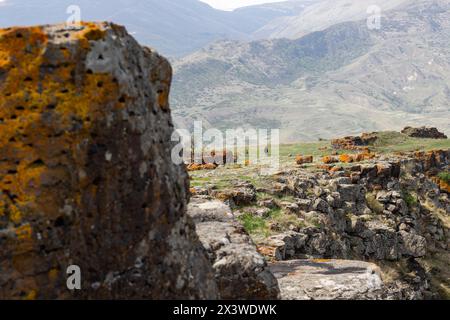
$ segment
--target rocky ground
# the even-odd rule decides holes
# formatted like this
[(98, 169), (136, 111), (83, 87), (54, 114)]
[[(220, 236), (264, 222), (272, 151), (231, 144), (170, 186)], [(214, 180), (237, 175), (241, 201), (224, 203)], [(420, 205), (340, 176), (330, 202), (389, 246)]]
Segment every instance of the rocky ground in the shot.
[[(425, 139), (419, 135), (435, 136), (436, 131), (418, 130), (411, 135), (391, 132), (281, 147), (282, 170), (270, 176), (261, 176), (258, 165), (247, 162), (245, 167), (232, 163), (218, 167), (213, 163), (192, 167), (190, 183), (184, 165), (171, 162), (173, 126), (168, 101), (172, 70), (167, 60), (148, 48), (141, 47), (122, 27), (107, 23), (84, 23), (75, 28), (61, 25), (0, 29), (0, 299), (408, 299), (449, 298), (450, 180), (449, 168), (450, 148), (448, 139)], [(82, 272), (79, 291), (67, 287), (67, 269), (76, 265)]]
[[(322, 158), (315, 157), (312, 163), (297, 165), (293, 154), (282, 157), (283, 169), (272, 176), (260, 177), (255, 166), (242, 167), (235, 165), (229, 165), (215, 169), (191, 172), (191, 189), (194, 201), (210, 201), (218, 199), (230, 209), (228, 214), (240, 222), (251, 236), (259, 251), (270, 263), (270, 269), (278, 280), (282, 298), (291, 299), (425, 299), (448, 298), (450, 291), (449, 271), (450, 207), (448, 177), (450, 149), (428, 151), (426, 145), (430, 140), (422, 139), (422, 151), (404, 151), (409, 147), (385, 139), (382, 146), (374, 147), (381, 153), (372, 152), (374, 156), (362, 161), (342, 162), (325, 166)], [(348, 158), (344, 150), (338, 150), (336, 157), (344, 160)], [(332, 148), (325, 149), (320, 143), (321, 153), (329, 153)], [(390, 148), (398, 148), (403, 151), (383, 151)]]

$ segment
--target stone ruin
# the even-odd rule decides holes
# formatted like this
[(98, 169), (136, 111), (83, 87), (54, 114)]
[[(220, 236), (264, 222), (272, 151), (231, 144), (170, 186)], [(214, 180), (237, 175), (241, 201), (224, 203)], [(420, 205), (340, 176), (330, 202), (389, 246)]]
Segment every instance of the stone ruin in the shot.
[(407, 135), (411, 137), (418, 138), (439, 139), (447, 139), (447, 137), (444, 133), (440, 132), (437, 128), (433, 127), (425, 127), (425, 126), (417, 128), (407, 126), (400, 132)]

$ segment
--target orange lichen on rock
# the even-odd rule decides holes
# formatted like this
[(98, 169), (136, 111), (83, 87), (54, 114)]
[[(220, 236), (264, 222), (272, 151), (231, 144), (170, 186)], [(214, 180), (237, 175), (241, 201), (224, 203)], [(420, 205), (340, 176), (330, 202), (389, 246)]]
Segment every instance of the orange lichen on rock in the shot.
[(340, 166), (334, 166), (328, 170), (331, 172), (345, 171), (344, 170), (344, 168)]
[(442, 180), (441, 180), (439, 184), (441, 190), (449, 194), (450, 194), (450, 184)]
[(316, 165), (316, 169), (317, 168), (321, 170), (324, 170), (329, 171), (332, 167), (333, 169), (333, 165), (322, 165), (318, 164), (320, 165)]
[[(67, 47), (71, 44), (60, 45), (51, 43), (45, 27), (13, 28), (2, 32), (0, 43), (1, 73), (5, 75), (5, 80), (1, 82), (0, 111), (0, 152), (3, 157), (0, 168), (3, 177), (0, 181), (0, 188), (4, 197), (1, 211), (8, 212), (12, 222), (19, 223), (22, 215), (25, 215), (29, 204), (50, 208), (53, 196), (41, 192), (44, 185), (61, 181), (70, 176), (69, 172), (54, 167), (67, 152), (72, 152), (71, 147), (79, 148), (83, 143), (86, 147), (90, 138), (87, 133), (91, 124), (90, 118), (101, 117), (105, 114), (105, 105), (118, 106), (118, 84), (110, 74), (95, 74), (79, 67), (79, 59), (86, 55), (92, 33), (96, 34), (95, 38), (99, 39), (104, 33), (99, 24), (86, 24), (86, 27), (75, 33), (81, 39), (86, 40), (87, 48), (75, 45), (72, 50)], [(76, 151), (74, 161), (84, 161), (76, 158)], [(51, 145), (45, 142), (51, 138)]]
[(275, 260), (277, 248), (272, 246), (262, 245), (258, 245), (257, 247), (257, 251), (264, 256), (270, 261), (271, 261)]
[(212, 163), (202, 164), (198, 164), (195, 163), (187, 165), (187, 170), (190, 171), (211, 170), (215, 170), (217, 167), (217, 165)]
[(339, 162), (339, 158), (335, 156), (326, 156), (322, 158), (322, 162), (326, 164), (330, 164)]
[[(83, 271), (83, 291), (77, 293), (77, 298), (206, 298), (206, 287), (198, 285), (199, 280), (211, 283), (213, 275), (207, 262), (193, 268), (185, 260), (195, 256), (198, 261), (207, 261), (205, 255), (197, 252), (198, 243), (191, 227), (183, 222), (188, 188), (188, 181), (185, 169), (172, 163), (170, 154), (173, 125), (168, 108), (167, 97), (171, 80), (171, 69), (168, 61), (149, 49), (141, 47), (122, 27), (106, 23), (82, 23), (78, 28), (63, 25), (0, 29), (0, 230), (1, 238), (0, 255), (2, 280), (5, 285), (0, 291), (0, 299), (34, 298), (43, 299), (65, 299), (74, 297), (65, 285), (65, 270), (69, 264), (79, 264)], [(131, 283), (129, 271), (138, 254), (146, 259), (146, 265), (141, 269), (143, 277), (155, 279), (153, 285), (159, 290), (150, 290), (145, 285), (134, 283), (132, 288), (126, 283)], [(117, 286), (107, 287), (100, 283), (98, 291), (91, 288), (89, 280), (104, 281), (106, 269), (118, 272)], [(174, 258), (167, 242), (176, 225), (184, 229), (176, 240), (183, 244)], [(151, 230), (159, 239), (157, 247), (145, 242)], [(180, 269), (187, 267), (197, 276), (188, 279)], [(179, 276), (187, 287), (175, 289)]]
[(30, 225), (28, 224), (26, 224), (16, 229), (16, 235), (19, 240), (30, 240), (32, 236), (32, 229)]
[(339, 161), (345, 163), (350, 163), (354, 161), (354, 159), (353, 155), (345, 154), (341, 154), (339, 157)]
[(297, 155), (296, 158), (296, 163), (299, 165), (311, 163), (313, 163), (313, 156), (309, 155), (307, 156)]

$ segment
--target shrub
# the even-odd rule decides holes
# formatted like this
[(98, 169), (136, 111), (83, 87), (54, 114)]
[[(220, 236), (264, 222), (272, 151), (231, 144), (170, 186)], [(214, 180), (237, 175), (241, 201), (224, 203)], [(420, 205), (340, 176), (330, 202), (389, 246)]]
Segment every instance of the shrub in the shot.
[(265, 232), (267, 228), (266, 222), (263, 218), (250, 214), (247, 213), (239, 217), (239, 219), (242, 223), (244, 227), (245, 230), (250, 234)]
[(384, 206), (376, 199), (375, 195), (371, 193), (367, 193), (366, 196), (367, 206), (376, 214), (382, 214), (384, 210)]
[(404, 191), (402, 195), (403, 198), (407, 204), (409, 208), (410, 208), (414, 207), (418, 205), (418, 201), (417, 197), (416, 197), (407, 191)]
[(442, 172), (438, 174), (439, 179), (445, 182), (445, 183), (450, 184), (450, 172)]

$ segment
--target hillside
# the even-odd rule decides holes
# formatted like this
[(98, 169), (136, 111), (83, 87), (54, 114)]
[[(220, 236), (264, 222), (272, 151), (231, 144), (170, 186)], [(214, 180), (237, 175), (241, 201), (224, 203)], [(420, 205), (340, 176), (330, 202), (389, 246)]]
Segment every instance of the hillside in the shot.
[(285, 38), (296, 39), (315, 31), (320, 31), (335, 24), (348, 21), (356, 21), (366, 19), (369, 14), (367, 12), (369, 7), (374, 6), (378, 6), (382, 11), (388, 11), (408, 3), (413, 3), (418, 1), (404, 0), (359, 0), (355, 1), (341, 0), (320, 0), (310, 5), (301, 12), (295, 15), (283, 16), (277, 18), (271, 21), (252, 34), (257, 38)]
[[(366, 151), (359, 151), (337, 148), (330, 141), (281, 145), (280, 152), (282, 165), (279, 171), (269, 176), (260, 174), (261, 165), (255, 163), (246, 165), (230, 164), (211, 170), (190, 171), (192, 201), (212, 201), (204, 208), (216, 208), (218, 200), (222, 201), (220, 213), (225, 205), (233, 216), (239, 220), (268, 260), (278, 281), (283, 299), (402, 299), (450, 299), (449, 265), (450, 191), (450, 139), (412, 138), (398, 132), (372, 132)], [(380, 277), (371, 281), (360, 279), (367, 266), (362, 261), (374, 263), (371, 274)], [(337, 162), (329, 164), (323, 162), (334, 153), (339, 154)], [(311, 159), (299, 165), (299, 159), (305, 159), (311, 154)]]
[(400, 128), (407, 125), (423, 124), (437, 126), (448, 133), (450, 129), (449, 119), (450, 77), (448, 35), (450, 31), (450, 4), (443, 1), (426, 1), (407, 5), (400, 10), (388, 11), (383, 17), (381, 30), (367, 30), (366, 21), (346, 22), (307, 35), (297, 40), (277, 39), (250, 42), (224, 41), (216, 43), (176, 62), (172, 100), (175, 120), (180, 127), (189, 126), (194, 118), (203, 120), (206, 126), (213, 126), (221, 128), (245, 125), (268, 128), (282, 128), (282, 138), (284, 142), (323, 138), (360, 132)]
[(128, 31), (142, 44), (149, 45), (170, 56), (182, 56), (204, 47), (210, 42), (222, 39), (251, 39), (252, 33), (261, 28), (274, 19), (284, 16), (296, 16), (307, 6), (315, 0), (299, 0), (283, 4), (279, 3), (248, 7), (229, 12), (217, 10), (198, 0), (132, 0), (128, 1), (114, 0), (104, 0), (94, 1), (82, 0), (75, 2), (67, 0), (32, 0), (6, 0), (0, 3), (0, 27), (7, 27), (13, 25), (26, 25), (56, 23), (64, 22), (71, 15), (65, 12), (69, 6), (75, 4), (80, 7), (82, 20), (105, 21), (111, 21), (126, 26)]

